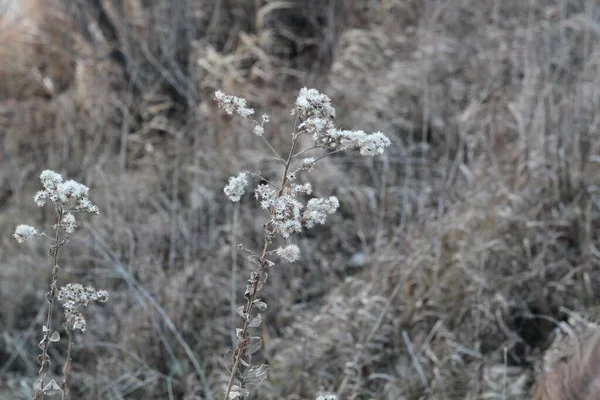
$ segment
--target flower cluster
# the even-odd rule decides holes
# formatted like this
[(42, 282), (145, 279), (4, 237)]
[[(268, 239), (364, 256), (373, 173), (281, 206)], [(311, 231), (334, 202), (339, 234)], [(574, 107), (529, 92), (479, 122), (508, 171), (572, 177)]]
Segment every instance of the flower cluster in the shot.
[(63, 305), (67, 322), (71, 330), (79, 330), (83, 332), (86, 330), (86, 320), (80, 309), (87, 306), (90, 301), (96, 301), (104, 303), (108, 300), (108, 292), (101, 290), (97, 291), (91, 287), (85, 287), (80, 284), (74, 284), (70, 283), (65, 286), (60, 288), (57, 298)]
[(367, 156), (380, 155), (391, 143), (389, 139), (383, 133), (379, 132), (368, 134), (361, 130), (357, 131), (345, 130), (336, 128), (333, 122), (335, 115), (335, 110), (331, 105), (331, 101), (329, 97), (320, 93), (314, 89), (309, 89), (303, 88), (298, 95), (296, 102), (296, 108), (292, 113), (298, 115), (302, 120), (298, 127), (301, 132), (311, 135), (314, 141), (316, 146), (328, 149), (338, 149), (342, 150), (359, 149), (361, 155)]
[(308, 201), (305, 208), (304, 204), (297, 199), (298, 195), (312, 193), (312, 186), (308, 183), (303, 184), (292, 184), (287, 186), (282, 190), (278, 191), (266, 184), (261, 184), (255, 190), (255, 197), (261, 201), (261, 209), (269, 210), (271, 217), (269, 223), (273, 234), (278, 234), (287, 239), (291, 234), (301, 232), (303, 226), (306, 228), (311, 228), (318, 224), (324, 224), (328, 214), (333, 214), (339, 206), (339, 202), (335, 196), (332, 196), (328, 199), (322, 199), (314, 198)]
[(317, 397), (316, 400), (338, 400), (338, 396), (336, 394), (330, 393), (322, 393), (320, 392)]
[(12, 236), (20, 243), (22, 243), (34, 237), (39, 234), (35, 228), (31, 226), (22, 224), (17, 226), (15, 232)]
[(231, 201), (236, 202), (240, 200), (245, 193), (246, 188), (248, 184), (247, 173), (242, 171), (238, 176), (234, 177), (230, 177), (228, 184), (224, 189), (224, 193), (228, 196)]
[[(92, 204), (88, 197), (89, 187), (72, 180), (64, 181), (61, 175), (51, 170), (46, 170), (41, 173), (40, 178), (44, 190), (37, 192), (34, 198), (35, 203), (41, 207), (45, 205), (48, 200), (54, 203), (61, 216), (58, 224), (53, 225), (55, 230), (61, 229), (68, 233), (72, 233), (76, 229), (77, 225), (73, 212), (85, 212), (99, 214), (98, 206)], [(20, 243), (28, 240), (40, 234), (34, 227), (22, 224), (17, 226), (13, 237)]]
[(302, 118), (321, 118), (325, 121), (335, 118), (336, 112), (334, 108), (331, 104), (330, 98), (326, 95), (319, 92), (315, 89), (302, 88), (299, 93), (296, 100), (296, 109), (291, 114), (297, 114)]
[(254, 109), (246, 107), (246, 100), (242, 98), (234, 96), (227, 95), (220, 91), (215, 91), (215, 99), (220, 107), (223, 108), (228, 115), (235, 113), (245, 118), (247, 118), (254, 114)]
[(288, 262), (293, 263), (299, 259), (300, 254), (300, 250), (298, 246), (294, 244), (290, 244), (285, 247), (279, 247), (279, 248), (275, 250), (276, 254), (284, 260)]
[(61, 175), (51, 170), (46, 170), (41, 173), (40, 177), (44, 190), (40, 191), (34, 196), (34, 200), (39, 207), (43, 206), (49, 200), (56, 204), (61, 206), (64, 210), (71, 211), (78, 211), (99, 214), (98, 207), (92, 204), (88, 198), (89, 187), (72, 180), (64, 181)]

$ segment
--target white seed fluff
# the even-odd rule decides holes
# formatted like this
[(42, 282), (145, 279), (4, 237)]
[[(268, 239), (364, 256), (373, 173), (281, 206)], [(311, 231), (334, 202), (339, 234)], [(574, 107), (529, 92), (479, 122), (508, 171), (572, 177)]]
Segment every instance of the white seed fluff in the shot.
[(238, 176), (230, 177), (228, 183), (224, 189), (224, 193), (228, 196), (231, 201), (235, 202), (239, 201), (244, 194), (245, 194), (245, 190), (248, 184), (247, 173), (242, 171)]
[(20, 243), (26, 242), (25, 241), (29, 240), (38, 234), (37, 230), (33, 227), (28, 225), (21, 224), (16, 227), (15, 232), (12, 236)]
[(276, 250), (276, 254), (284, 260), (288, 262), (293, 263), (299, 259), (300, 254), (300, 250), (298, 246), (294, 244), (290, 244), (285, 247), (280, 247)]

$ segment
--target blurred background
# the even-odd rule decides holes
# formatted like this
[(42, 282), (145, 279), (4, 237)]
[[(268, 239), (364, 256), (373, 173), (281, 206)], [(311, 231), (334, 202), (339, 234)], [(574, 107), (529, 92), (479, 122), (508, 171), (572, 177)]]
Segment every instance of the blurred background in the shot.
[[(233, 345), (237, 319), (231, 309), (240, 304), (250, 267), (235, 245), (260, 246), (264, 216), (250, 194), (239, 205), (227, 201), (222, 190), (229, 177), (246, 168), (274, 177), (278, 167), (247, 121), (226, 116), (213, 101), (215, 89), (246, 98), (258, 114), (270, 114), (265, 135), (278, 150), (288, 147), (293, 121), (289, 113), (300, 87), (313, 87), (332, 97), (338, 127), (386, 132), (393, 144), (382, 157), (366, 158), (354, 152), (326, 159), (304, 178), (312, 182), (316, 196), (337, 195), (342, 206), (325, 224), (294, 239), (302, 251), (301, 261), (274, 267), (262, 295), (269, 305), (260, 330), (264, 346), (257, 361), (270, 365), (269, 378), (251, 395), (251, 399), (314, 399), (318, 390), (336, 391), (342, 399), (528, 399), (558, 322), (574, 314), (592, 320), (599, 301), (600, 153), (600, 3), (596, 0), (280, 0), (2, 0), (0, 23), (0, 399), (32, 399), (51, 263), (43, 239), (20, 245), (10, 236), (20, 222), (50, 231), (54, 216), (50, 207), (39, 209), (33, 202), (41, 171), (49, 168), (90, 187), (90, 199), (101, 208), (101, 216), (79, 216), (79, 228), (61, 254), (61, 283), (78, 282), (110, 291), (110, 301), (88, 309), (88, 331), (76, 335), (70, 393), (74, 399), (220, 399), (229, 376), (221, 359)], [(54, 372), (60, 376), (66, 350), (64, 340), (50, 349)]]

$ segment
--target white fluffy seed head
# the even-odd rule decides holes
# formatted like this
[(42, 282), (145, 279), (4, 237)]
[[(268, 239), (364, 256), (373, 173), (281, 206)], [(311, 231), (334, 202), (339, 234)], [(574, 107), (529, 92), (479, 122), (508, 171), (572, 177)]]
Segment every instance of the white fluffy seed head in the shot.
[(89, 188), (88, 187), (73, 180), (63, 181), (62, 175), (50, 170), (46, 170), (41, 173), (40, 177), (44, 190), (37, 192), (33, 199), (38, 206), (43, 207), (48, 200), (60, 205), (64, 209), (69, 210), (86, 212), (99, 214), (98, 207), (92, 204), (88, 197)]
[(254, 134), (257, 136), (261, 137), (263, 136), (265, 131), (263, 126), (261, 125), (255, 125), (253, 129)]
[(235, 202), (239, 201), (244, 194), (247, 186), (248, 185), (247, 172), (241, 172), (238, 176), (230, 177), (228, 183), (224, 189), (224, 193), (228, 196), (231, 201)]
[(83, 332), (86, 330), (86, 322), (85, 317), (80, 309), (86, 307), (90, 301), (95, 301), (103, 303), (107, 301), (109, 296), (107, 291), (103, 290), (98, 290), (98, 291), (91, 287), (84, 287), (83, 285), (76, 283), (70, 283), (58, 290), (57, 298), (63, 305), (66, 319), (72, 330), (79, 330)]
[(55, 190), (58, 185), (64, 181), (61, 175), (51, 170), (44, 170), (40, 175), (40, 179), (44, 188), (50, 191)]
[(37, 235), (38, 235), (38, 231), (33, 227), (28, 225), (21, 224), (16, 227), (15, 232), (12, 236), (20, 243), (22, 243), (26, 241), (31, 239)]
[(284, 247), (280, 247), (276, 250), (276, 254), (284, 260), (288, 262), (293, 263), (299, 259), (300, 255), (300, 250), (298, 246), (294, 244), (291, 244)]
[(227, 95), (220, 91), (215, 91), (215, 99), (221, 109), (222, 107), (229, 116), (235, 113), (245, 118), (247, 118), (254, 114), (254, 110), (246, 106), (246, 100), (242, 98), (235, 96)]
[(338, 398), (336, 394), (330, 393), (324, 393), (320, 392), (317, 397), (316, 400), (338, 400)]

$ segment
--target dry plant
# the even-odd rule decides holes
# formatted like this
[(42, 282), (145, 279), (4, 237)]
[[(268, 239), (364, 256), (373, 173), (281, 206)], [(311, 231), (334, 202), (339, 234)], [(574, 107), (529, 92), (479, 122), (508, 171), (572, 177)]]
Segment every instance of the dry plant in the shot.
[[(78, 359), (68, 378), (72, 398), (209, 400), (226, 387), (220, 354), (235, 346), (236, 297), (223, 287), (242, 293), (247, 282), (236, 271), (240, 253), (234, 245), (241, 236), (249, 247), (261, 250), (264, 230), (254, 212), (239, 213), (239, 205), (222, 201), (221, 182), (242, 165), (271, 180), (280, 167), (254, 136), (237, 134), (247, 121), (219, 117), (209, 101), (216, 88), (245, 97), (253, 106), (270, 112), (264, 135), (276, 150), (286, 149), (291, 136), (272, 134), (290, 129), (288, 108), (301, 85), (322, 87), (336, 105), (336, 123), (369, 131), (384, 130), (394, 142), (383, 157), (364, 160), (351, 152), (326, 158), (310, 181), (315, 192), (336, 195), (341, 205), (332, 222), (295, 239), (304, 256), (292, 268), (269, 270), (269, 284), (258, 294), (270, 304), (257, 335), (264, 339), (259, 361), (269, 365), (269, 379), (250, 396), (267, 400), (313, 398), (318, 389), (333, 389), (343, 399), (492, 398), (523, 400), (531, 386), (531, 365), (544, 354), (547, 334), (564, 316), (561, 306), (578, 311), (598, 303), (600, 196), (598, 129), (600, 125), (598, 8), (595, 0), (556, 0), (521, 2), (483, 1), (393, 0), (384, 2), (299, 0), (293, 2), (271, 1), (63, 0), (66, 10), (82, 29), (45, 20), (41, 29), (32, 31), (35, 47), (24, 37), (3, 43), (0, 94), (0, 208), (0, 225), (12, 231), (35, 172), (49, 166), (98, 183), (97, 204), (108, 211), (88, 237), (78, 234), (60, 254), (95, 266), (82, 274), (101, 274), (115, 282), (110, 291), (115, 323), (96, 325), (74, 349)], [(32, 320), (36, 320), (39, 254), (15, 250), (6, 234), (0, 277), (0, 361), (0, 398), (33, 398), (28, 378), (36, 373)], [(309, 67), (331, 56), (332, 66)], [(58, 352), (52, 345), (49, 350), (55, 366)]]
[[(238, 246), (250, 255), (246, 259), (256, 267), (250, 275), (244, 295), (247, 303), (236, 310), (242, 321), (242, 327), (236, 329), (237, 345), (233, 353), (230, 376), (225, 393), (225, 400), (237, 400), (249, 398), (250, 388), (266, 379), (268, 366), (264, 364), (257, 366), (252, 365), (252, 355), (262, 347), (262, 337), (250, 334), (250, 328), (258, 328), (262, 321), (261, 313), (267, 309), (267, 303), (256, 296), (268, 279), (267, 269), (275, 266), (275, 262), (268, 258), (276, 255), (284, 261), (293, 263), (300, 258), (300, 249), (295, 243), (271, 250), (272, 243), (279, 237), (287, 239), (292, 235), (325, 223), (327, 216), (334, 213), (339, 207), (338, 197), (320, 198), (313, 197), (304, 204), (299, 197), (312, 194), (311, 183), (297, 183), (302, 172), (311, 171), (320, 159), (346, 150), (359, 149), (363, 156), (381, 155), (391, 142), (382, 132), (368, 134), (363, 131), (350, 131), (336, 128), (334, 124), (335, 111), (328, 97), (314, 89), (302, 88), (291, 113), (295, 118), (288, 154), (283, 156), (264, 138), (265, 126), (269, 121), (268, 115), (263, 115), (261, 121), (253, 120), (254, 110), (246, 106), (246, 100), (217, 91), (214, 98), (227, 114), (237, 114), (252, 121), (254, 134), (264, 141), (281, 167), (281, 182), (272, 182), (260, 174), (244, 171), (230, 179), (224, 191), (231, 201), (238, 202), (245, 194), (251, 176), (259, 178), (260, 182), (254, 191), (262, 209), (268, 212), (269, 218), (264, 225), (264, 240), (262, 249), (256, 252), (243, 245)], [(301, 142), (306, 135), (312, 139), (312, 144), (302, 149)], [(315, 150), (325, 150), (324, 154), (313, 157), (307, 157)], [(324, 395), (318, 398), (332, 398)]]
[(574, 333), (569, 324), (563, 323), (562, 327), (570, 332), (564, 336), (570, 335), (567, 346), (559, 339), (550, 351), (555, 354), (556, 359), (550, 365), (546, 365), (548, 372), (539, 382), (535, 395), (535, 400), (576, 400), (597, 399), (600, 386), (600, 378), (598, 367), (600, 360), (600, 332), (597, 325), (593, 327), (588, 325), (583, 332)]
[[(50, 291), (45, 295), (48, 306), (46, 320), (42, 328), (42, 338), (38, 345), (41, 351), (37, 359), (40, 366), (37, 379), (34, 385), (35, 396), (33, 400), (42, 400), (45, 395), (52, 396), (60, 393), (63, 399), (68, 399), (68, 376), (71, 369), (73, 336), (75, 330), (86, 332), (86, 320), (81, 310), (91, 301), (106, 302), (109, 294), (105, 291), (70, 283), (58, 289), (58, 282), (60, 269), (58, 259), (61, 248), (69, 242), (69, 234), (75, 231), (77, 224), (74, 214), (79, 212), (99, 214), (99, 210), (88, 198), (88, 187), (72, 180), (64, 181), (61, 175), (51, 170), (46, 170), (41, 173), (40, 177), (44, 190), (37, 192), (34, 198), (35, 203), (42, 208), (48, 201), (53, 203), (57, 216), (57, 222), (53, 227), (54, 233), (52, 237), (28, 225), (18, 225), (13, 236), (20, 243), (40, 236), (50, 240), (51, 244), (48, 254), (52, 259), (52, 266), (50, 284)], [(66, 359), (63, 369), (62, 381), (60, 385), (55, 380), (48, 377), (51, 372), (51, 361), (48, 352), (49, 346), (60, 341), (60, 333), (52, 328), (52, 314), (56, 299), (63, 304), (65, 320), (63, 325), (68, 341)]]

